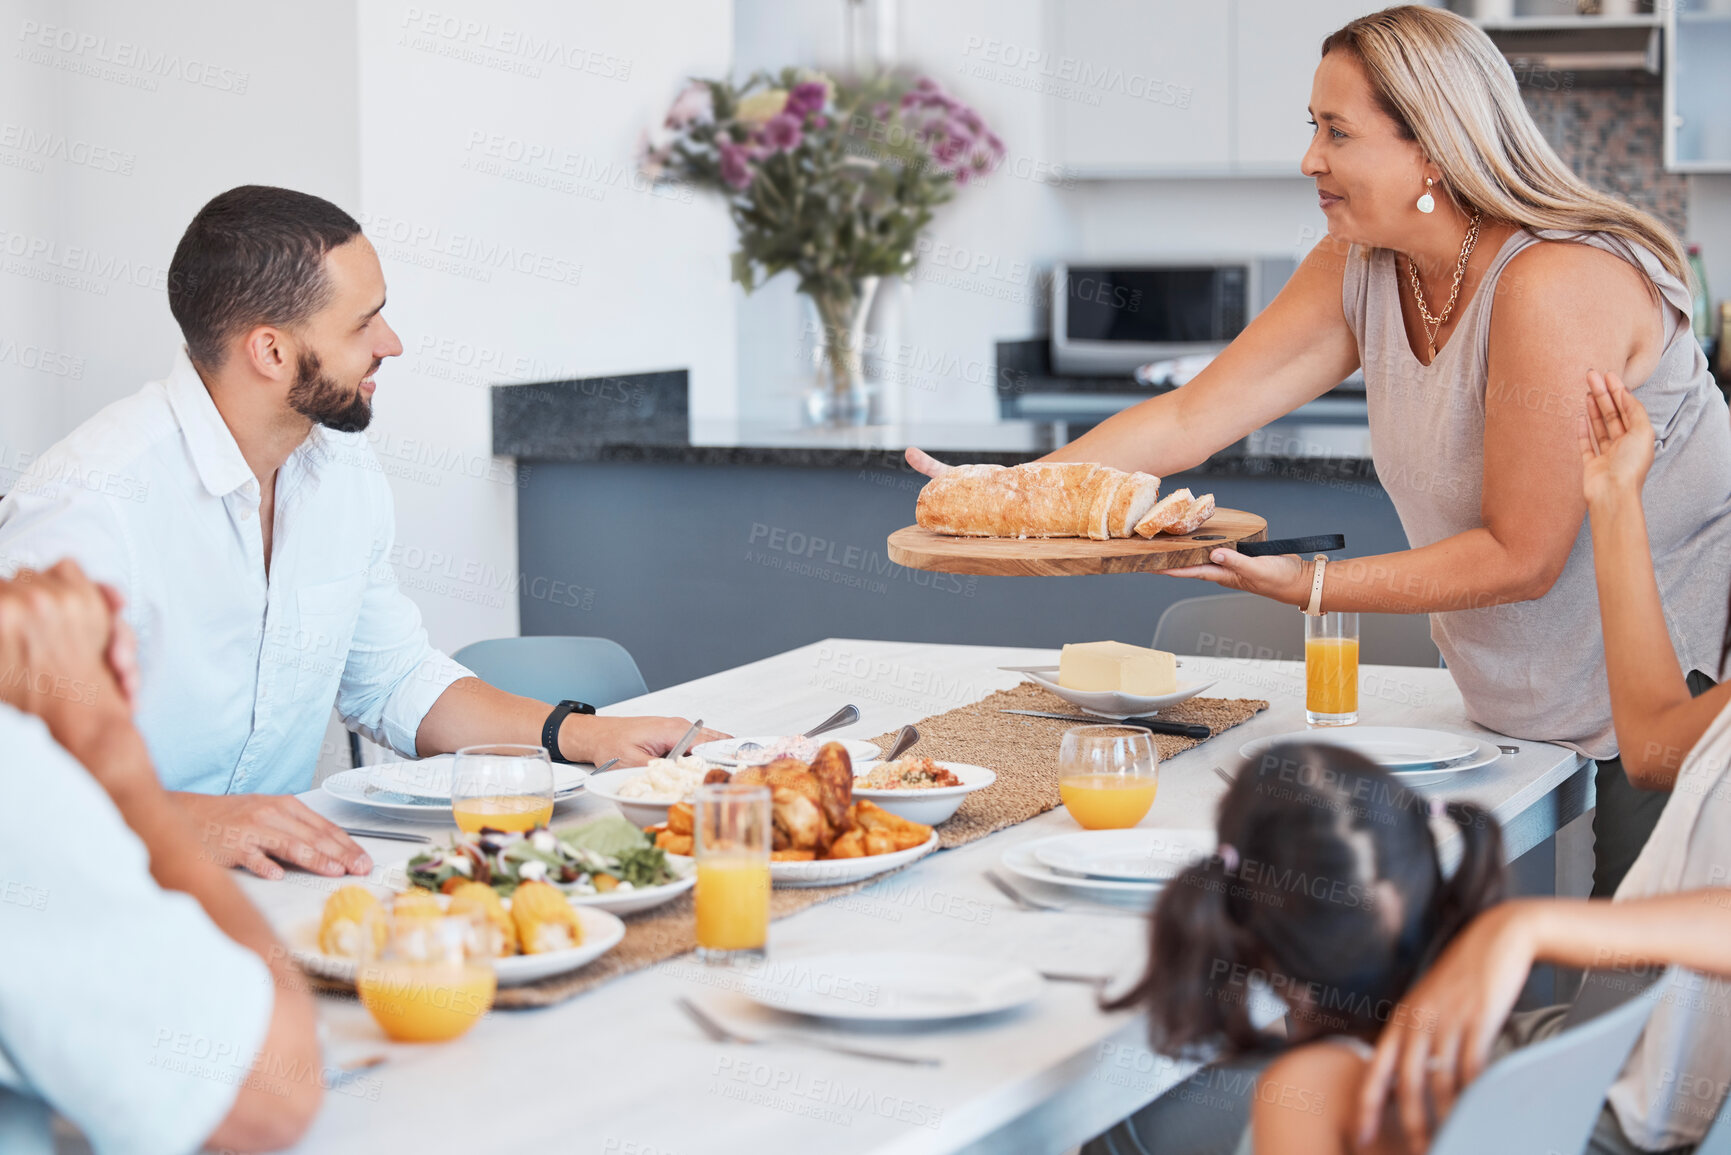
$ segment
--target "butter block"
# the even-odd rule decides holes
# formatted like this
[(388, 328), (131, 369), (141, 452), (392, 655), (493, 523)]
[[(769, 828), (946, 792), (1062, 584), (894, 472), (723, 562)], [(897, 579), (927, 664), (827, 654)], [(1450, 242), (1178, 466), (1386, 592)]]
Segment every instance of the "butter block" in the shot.
[(1177, 691), (1176, 657), (1172, 653), (1111, 641), (1067, 644), (1062, 649), (1058, 682), (1063, 688), (1081, 691), (1113, 691), (1145, 696), (1170, 694)]

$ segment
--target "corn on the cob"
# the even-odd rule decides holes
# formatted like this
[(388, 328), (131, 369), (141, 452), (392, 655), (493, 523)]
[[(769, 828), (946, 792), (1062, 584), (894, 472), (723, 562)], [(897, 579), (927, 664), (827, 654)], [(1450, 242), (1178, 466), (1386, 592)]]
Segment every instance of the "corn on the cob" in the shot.
[(375, 948), (383, 946), (386, 929), (381, 902), (370, 892), (359, 885), (348, 885), (340, 888), (330, 896), (324, 907), (318, 938), (319, 949), (325, 954), (345, 958), (361, 958), (363, 942), (363, 928), (367, 927), (369, 917)]
[(392, 905), (392, 915), (398, 919), (421, 918), (435, 919), (442, 916), (443, 912), (433, 892), (423, 888), (417, 887), (397, 894), (394, 898)]
[(486, 926), (484, 941), (493, 957), (507, 957), (517, 953), (518, 945), (515, 925), (495, 890), (490, 885), (468, 880), (451, 889), (448, 912), (453, 915), (476, 911), (484, 918)]
[(529, 882), (518, 886), (512, 897), (511, 915), (517, 931), (520, 948), (525, 955), (574, 948), (582, 942), (582, 930), (576, 913), (562, 892), (546, 882)]

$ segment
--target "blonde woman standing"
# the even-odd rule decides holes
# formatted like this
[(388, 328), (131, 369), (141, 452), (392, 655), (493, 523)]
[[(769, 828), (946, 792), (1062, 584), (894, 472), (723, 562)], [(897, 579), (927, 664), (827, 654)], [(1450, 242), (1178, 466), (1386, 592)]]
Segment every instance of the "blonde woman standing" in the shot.
[[(1330, 230), (1273, 303), (1190, 384), (1122, 412), (1050, 456), (1169, 475), (1188, 468), (1364, 369), (1374, 463), (1412, 545), (1407, 551), (1328, 564), (1320, 602), (1325, 610), (1430, 614), (1432, 634), (1475, 721), (1513, 737), (1562, 742), (1598, 761), (1595, 894), (1610, 895), (1638, 853), (1662, 808), (1675, 768), (1630, 783), (1617, 759), (1575, 431), (1589, 370), (1608, 371), (1631, 383), (1657, 433), (1657, 454), (1644, 501), (1671, 638), (1697, 693), (1712, 682), (1726, 618), (1724, 573), (1731, 564), (1731, 419), (1690, 330), (1686, 261), (1677, 239), (1657, 220), (1583, 184), (1544, 141), (1523, 105), (1510, 67), (1482, 31), (1449, 11), (1411, 4), (1357, 19), (1325, 40), (1309, 104), (1315, 132), (1301, 169), (1314, 180)], [(1313, 562), (1295, 556), (1254, 558), (1219, 549), (1209, 565), (1174, 571), (1302, 607), (1311, 597)], [(908, 459), (927, 473), (946, 468), (913, 448)]]

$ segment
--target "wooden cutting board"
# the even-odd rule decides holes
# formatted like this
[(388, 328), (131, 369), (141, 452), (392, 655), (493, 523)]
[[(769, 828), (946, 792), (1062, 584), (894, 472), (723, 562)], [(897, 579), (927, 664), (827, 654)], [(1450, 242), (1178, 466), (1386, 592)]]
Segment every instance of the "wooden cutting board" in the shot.
[(1212, 518), (1193, 534), (1182, 536), (1157, 535), (1154, 539), (1132, 538), (1101, 541), (1081, 538), (1024, 539), (944, 536), (913, 525), (897, 531), (888, 538), (888, 555), (892, 561), (909, 568), (950, 573), (998, 576), (1070, 576), (1136, 572), (1153, 572), (1206, 563), (1211, 549), (1240, 542), (1266, 540), (1266, 519), (1244, 511), (1218, 507)]

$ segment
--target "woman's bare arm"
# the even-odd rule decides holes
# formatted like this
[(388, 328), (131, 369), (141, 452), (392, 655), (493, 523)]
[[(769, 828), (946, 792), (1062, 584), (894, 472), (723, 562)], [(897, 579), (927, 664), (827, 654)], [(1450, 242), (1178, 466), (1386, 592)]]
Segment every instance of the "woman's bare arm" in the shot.
[[(1424, 488), (1470, 501), (1476, 489), (1483, 525), (1423, 547), (1390, 554), (1343, 560), (1327, 567), (1322, 605), (1332, 611), (1399, 613), (1446, 612), (1536, 599), (1548, 592), (1564, 568), (1584, 518), (1576, 430), (1587, 371), (1606, 368), (1645, 377), (1657, 362), (1658, 313), (1641, 274), (1620, 259), (1584, 245), (1542, 242), (1516, 257), (1499, 281), (1491, 326), (1484, 417), (1484, 465), (1480, 475), (1440, 456), (1396, 463), (1402, 486)], [(1168, 571), (1175, 576), (1198, 576), (1299, 606), (1309, 601), (1311, 565), (1296, 558), (1250, 558), (1221, 549), (1215, 565)], [(1439, 399), (1443, 404), (1479, 405), (1479, 397), (1466, 394)]]
[[(1347, 245), (1326, 237), (1310, 253), (1272, 303), (1194, 379), (1182, 388), (1150, 398), (1113, 416), (1041, 460), (1095, 462), (1164, 476), (1188, 469), (1270, 421), (1327, 392), (1358, 367), (1358, 350), (1341, 308)], [(916, 470), (935, 476), (944, 467), (917, 449), (909, 449), (907, 459)]]
[(1692, 697), (1669, 637), (1650, 548), (1640, 492), (1654, 455), (1654, 434), (1644, 407), (1629, 394), (1616, 374), (1589, 376), (1589, 399), (1578, 437), (1593, 546), (1613, 718), (1625, 771), (1633, 784), (1646, 789), (1671, 789), (1684, 758), (1731, 699), (1731, 683), (1721, 685), (1697, 698)]

